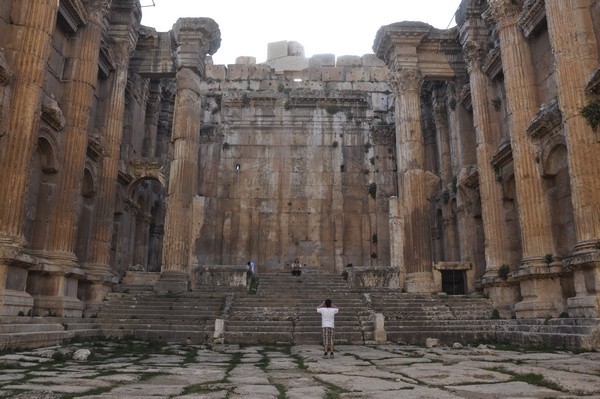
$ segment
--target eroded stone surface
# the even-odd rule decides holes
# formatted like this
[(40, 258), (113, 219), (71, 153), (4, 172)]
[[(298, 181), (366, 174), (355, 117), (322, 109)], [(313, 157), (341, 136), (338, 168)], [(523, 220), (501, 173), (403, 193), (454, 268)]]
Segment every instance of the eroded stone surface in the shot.
[[(42, 353), (28, 352), (0, 356), (0, 367), (11, 365), (0, 381), (0, 397), (24, 399), (56, 399), (66, 393), (75, 393), (86, 399), (184, 399), (265, 398), (320, 399), (328, 397), (378, 399), (474, 399), (503, 398), (535, 399), (550, 398), (563, 399), (579, 397), (600, 398), (600, 377), (598, 371), (598, 353), (536, 352), (527, 353), (497, 350), (495, 356), (484, 359), (467, 348), (457, 349), (442, 347), (427, 349), (421, 347), (392, 345), (370, 346), (338, 345), (335, 359), (322, 359), (319, 346), (242, 347), (221, 345), (212, 347), (169, 345), (151, 348), (140, 342), (134, 342), (127, 345), (95, 343), (87, 346), (92, 352), (91, 360), (75, 361), (69, 358), (39, 365), (36, 358)], [(16, 355), (26, 357), (32, 361), (24, 365), (11, 363)], [(590, 367), (576, 367), (579, 363)]]

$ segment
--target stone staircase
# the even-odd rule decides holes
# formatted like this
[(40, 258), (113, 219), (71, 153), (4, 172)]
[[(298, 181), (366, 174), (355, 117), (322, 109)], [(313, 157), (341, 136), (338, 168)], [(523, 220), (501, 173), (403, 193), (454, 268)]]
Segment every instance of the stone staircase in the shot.
[(236, 295), (225, 325), (225, 343), (250, 344), (254, 343), (267, 344), (283, 343), (298, 344), (317, 344), (321, 342), (321, 316), (316, 312), (316, 308), (325, 298), (330, 298), (341, 310), (336, 316), (336, 341), (342, 343), (364, 343), (373, 339), (373, 314), (369, 309), (362, 293), (348, 289), (341, 276), (305, 272), (299, 278), (288, 273), (262, 273), (258, 275), (259, 287), (256, 294), (240, 293)]
[(97, 319), (83, 318), (43, 317), (13, 316), (3, 316), (0, 325), (0, 350), (20, 348), (35, 348), (49, 346), (59, 345), (67, 340), (84, 339), (99, 336), (101, 332), (100, 331)]
[(389, 341), (420, 345), (424, 344), (427, 338), (437, 338), (440, 344), (450, 345), (455, 342), (470, 343), (485, 341), (494, 341), (497, 327), (501, 320), (491, 320), (492, 310), (491, 301), (482, 297), (473, 296), (419, 295), (390, 291), (375, 290), (369, 294), (371, 307), (374, 312), (383, 314), (385, 318), (385, 329)]
[(215, 289), (210, 292), (191, 292), (180, 295), (157, 296), (153, 291), (137, 290), (125, 293), (112, 293), (108, 295), (98, 317), (101, 331), (104, 336), (117, 338), (130, 337), (147, 340), (153, 340), (194, 344), (203, 343), (212, 341), (215, 325), (215, 319), (219, 318), (226, 303), (234, 294), (224, 290)]

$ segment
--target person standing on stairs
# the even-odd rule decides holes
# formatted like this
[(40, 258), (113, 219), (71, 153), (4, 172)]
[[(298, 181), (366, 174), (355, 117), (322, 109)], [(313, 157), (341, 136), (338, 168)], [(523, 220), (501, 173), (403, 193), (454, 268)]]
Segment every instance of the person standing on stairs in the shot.
[(329, 358), (334, 358), (334, 338), (335, 324), (334, 320), (335, 314), (337, 314), (339, 309), (334, 305), (332, 303), (331, 299), (327, 299), (317, 307), (317, 312), (321, 314), (322, 320), (322, 333), (323, 339), (324, 353), (323, 358), (328, 358), (328, 351), (329, 353)]

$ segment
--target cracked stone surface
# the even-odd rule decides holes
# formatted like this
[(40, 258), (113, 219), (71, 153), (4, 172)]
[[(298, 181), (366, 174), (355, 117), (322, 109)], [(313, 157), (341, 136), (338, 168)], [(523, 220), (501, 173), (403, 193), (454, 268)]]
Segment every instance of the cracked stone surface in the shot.
[[(364, 398), (375, 399), (481, 399), (504, 398), (539, 399), (600, 398), (600, 353), (541, 352), (511, 351), (498, 348), (430, 348), (395, 345), (338, 345), (335, 359), (323, 359), (321, 347), (313, 345), (282, 346), (190, 345), (149, 343), (123, 340), (90, 342), (0, 355), (0, 399), (63, 399), (67, 394), (69, 398), (102, 399), (221, 399), (229, 398), (286, 399)], [(81, 348), (91, 350), (91, 356), (85, 360), (73, 360), (72, 353)]]

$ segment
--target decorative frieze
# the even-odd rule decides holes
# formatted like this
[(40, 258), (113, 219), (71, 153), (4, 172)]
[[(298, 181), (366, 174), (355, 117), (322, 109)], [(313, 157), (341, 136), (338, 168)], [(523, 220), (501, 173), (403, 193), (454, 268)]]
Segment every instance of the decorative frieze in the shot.
[(503, 71), (502, 68), (502, 61), (501, 57), (500, 48), (493, 48), (488, 54), (484, 61), (482, 69), (485, 74), (492, 80), (498, 78)]
[(512, 159), (512, 150), (510, 141), (506, 140), (506, 141), (501, 142), (496, 151), (492, 157), (491, 163), (494, 168), (500, 168), (509, 163)]
[(459, 95), (459, 100), (468, 111), (472, 111), (473, 107), (472, 106), (472, 102), (470, 85), (466, 83), (462, 88)]
[(66, 32), (74, 34), (77, 31), (79, 27), (86, 24), (87, 18), (87, 13), (81, 1), (82, 0), (62, 0), (59, 2), (58, 21)]
[(523, 4), (523, 9), (519, 17), (518, 24), (526, 38), (528, 38), (542, 26), (546, 16), (545, 9), (545, 0), (528, 0)]
[(100, 44), (99, 61), (98, 65), (99, 69), (99, 74), (101, 78), (107, 78), (111, 72), (115, 69), (114, 65), (113, 54), (112, 50), (107, 42), (106, 43), (103, 39)]
[(44, 95), (42, 101), (42, 119), (53, 129), (57, 131), (61, 131), (64, 127), (66, 122), (65, 118), (57, 102), (53, 96)]
[(539, 138), (545, 135), (553, 133), (559, 130), (562, 125), (562, 116), (558, 104), (558, 100), (554, 97), (548, 104), (544, 104), (537, 113), (527, 128), (527, 133), (533, 138)]

